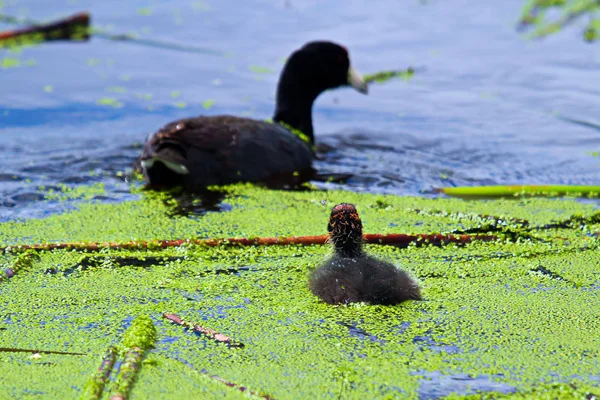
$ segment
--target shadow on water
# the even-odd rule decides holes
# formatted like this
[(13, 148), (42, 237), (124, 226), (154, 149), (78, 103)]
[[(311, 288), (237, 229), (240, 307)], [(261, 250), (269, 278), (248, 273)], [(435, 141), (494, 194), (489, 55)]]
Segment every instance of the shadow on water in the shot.
[(223, 212), (232, 210), (232, 206), (222, 201), (227, 197), (227, 192), (216, 190), (205, 190), (187, 191), (180, 187), (175, 188), (153, 187), (146, 185), (143, 190), (151, 197), (154, 193), (161, 193), (163, 204), (167, 207), (169, 216), (173, 217), (177, 216), (194, 217), (198, 217), (204, 215), (209, 212)]
[(381, 344), (385, 344), (385, 341), (381, 339), (374, 335), (370, 334), (363, 329), (359, 327), (356, 323), (350, 323), (338, 322), (338, 324), (348, 328), (348, 334), (353, 337), (363, 340), (368, 339), (372, 342), (377, 342)]
[[(223, 200), (231, 196), (227, 191), (223, 191), (215, 189), (191, 189), (180, 187), (171, 188), (162, 186), (152, 185), (145, 185), (144, 190), (148, 193), (162, 193), (165, 197), (162, 202), (169, 210), (169, 216), (199, 217), (209, 212), (224, 212), (232, 210), (232, 206)], [(353, 174), (326, 173), (320, 173), (312, 169), (303, 173), (291, 175), (288, 174), (275, 176), (266, 182), (257, 183), (257, 185), (270, 189), (296, 191), (309, 191), (315, 189), (305, 184), (310, 181), (314, 183), (319, 182), (338, 183), (342, 183), (348, 180)]]
[(412, 339), (413, 343), (417, 344), (422, 348), (426, 348), (434, 352), (439, 353), (443, 352), (445, 353), (452, 354), (459, 353), (460, 349), (454, 345), (441, 344), (437, 343), (434, 339), (429, 336), (421, 335), (423, 336), (416, 336)]

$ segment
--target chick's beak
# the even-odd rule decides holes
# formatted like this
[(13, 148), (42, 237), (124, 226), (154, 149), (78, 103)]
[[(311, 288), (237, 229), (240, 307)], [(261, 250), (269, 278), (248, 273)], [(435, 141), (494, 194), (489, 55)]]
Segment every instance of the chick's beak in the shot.
[(362, 77), (360, 73), (358, 73), (351, 65), (348, 70), (348, 85), (349, 85), (359, 92), (363, 94), (368, 94), (368, 86)]

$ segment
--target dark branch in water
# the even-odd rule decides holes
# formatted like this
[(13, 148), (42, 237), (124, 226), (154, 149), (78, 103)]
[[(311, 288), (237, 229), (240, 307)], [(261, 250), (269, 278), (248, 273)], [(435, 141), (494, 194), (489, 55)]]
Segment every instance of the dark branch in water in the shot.
[(535, 268), (531, 269), (532, 272), (537, 272), (549, 277), (555, 279), (567, 282), (569, 282), (569, 281), (565, 279), (565, 278), (549, 269), (546, 268), (541, 265), (540, 265)]
[[(30, 27), (3, 32), (0, 32), (0, 47), (6, 47), (38, 43), (42, 42), (59, 40), (86, 41), (89, 39), (89, 32), (90, 18), (89, 14), (84, 12), (50, 23), (39, 23), (31, 21), (27, 21)], [(20, 22), (19, 19), (10, 16), (0, 15), (0, 21), (16, 24)]]

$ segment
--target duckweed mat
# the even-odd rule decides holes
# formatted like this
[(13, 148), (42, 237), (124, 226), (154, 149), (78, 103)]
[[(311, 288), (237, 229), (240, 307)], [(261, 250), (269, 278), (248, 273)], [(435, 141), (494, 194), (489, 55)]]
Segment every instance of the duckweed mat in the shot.
[[(323, 303), (307, 289), (308, 274), (331, 253), (327, 246), (243, 247), (186, 245), (169, 249), (77, 251), (59, 250), (24, 253), (8, 251), (0, 256), (1, 270), (10, 270), (0, 282), (0, 398), (44, 397), (49, 398), (95, 398), (107, 398), (125, 387), (130, 399), (191, 398), (267, 398), (271, 399), (326, 398), (472, 398), (592, 398), (600, 394), (600, 279), (599, 214), (591, 204), (543, 199), (476, 201), (380, 196), (339, 191), (280, 192), (244, 186), (226, 188), (218, 205), (198, 208), (196, 201), (168, 194), (142, 193), (139, 200), (118, 204), (81, 203), (79, 210), (43, 219), (0, 224), (0, 246), (49, 242), (90, 242), (198, 238), (316, 235), (324, 234), (331, 206), (341, 202), (356, 203), (367, 233), (411, 233), (494, 232), (501, 240), (460, 245), (410, 247), (366, 246), (372, 254), (390, 260), (409, 271), (422, 282), (424, 299), (393, 306), (348, 305), (332, 306)], [(102, 366), (111, 350), (116, 352), (114, 365), (104, 380)], [(244, 346), (231, 346), (193, 325), (227, 337)], [(187, 328), (162, 317), (173, 313), (186, 322)], [(100, 395), (92, 379), (106, 385)], [(132, 328), (133, 321), (141, 321), (142, 328)]]

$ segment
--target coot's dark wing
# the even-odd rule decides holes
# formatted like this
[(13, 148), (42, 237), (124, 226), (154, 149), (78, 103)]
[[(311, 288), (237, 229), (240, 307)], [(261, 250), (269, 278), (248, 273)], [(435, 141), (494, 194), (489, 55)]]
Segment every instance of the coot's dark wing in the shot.
[(334, 257), (328, 260), (313, 272), (310, 278), (309, 287), (313, 293), (319, 297), (325, 302), (332, 304), (343, 304), (363, 301), (364, 296), (363, 291), (363, 276), (357, 264), (357, 260), (352, 258), (340, 258)]
[(406, 271), (399, 269), (391, 263), (367, 256), (362, 258), (361, 263), (364, 279), (364, 287), (365, 299), (363, 300), (373, 304), (379, 304), (390, 305), (399, 303), (406, 300), (421, 300), (420, 288), (418, 284)]
[(364, 256), (353, 258), (344, 258), (333, 256), (312, 273), (309, 284), (312, 292), (327, 303), (336, 304), (355, 302), (366, 302), (372, 304), (394, 305), (409, 299), (417, 300), (421, 299), (419, 284), (406, 272), (397, 268), (393, 264), (368, 256)]
[(158, 170), (156, 164), (162, 164), (182, 178), (184, 184), (191, 186), (202, 186), (231, 183), (241, 181), (267, 181), (274, 176), (290, 174), (312, 168), (312, 150), (302, 140), (279, 124), (231, 116), (215, 116), (184, 119), (170, 123), (148, 138), (141, 159), (141, 163), (148, 178), (153, 184), (153, 169)]

